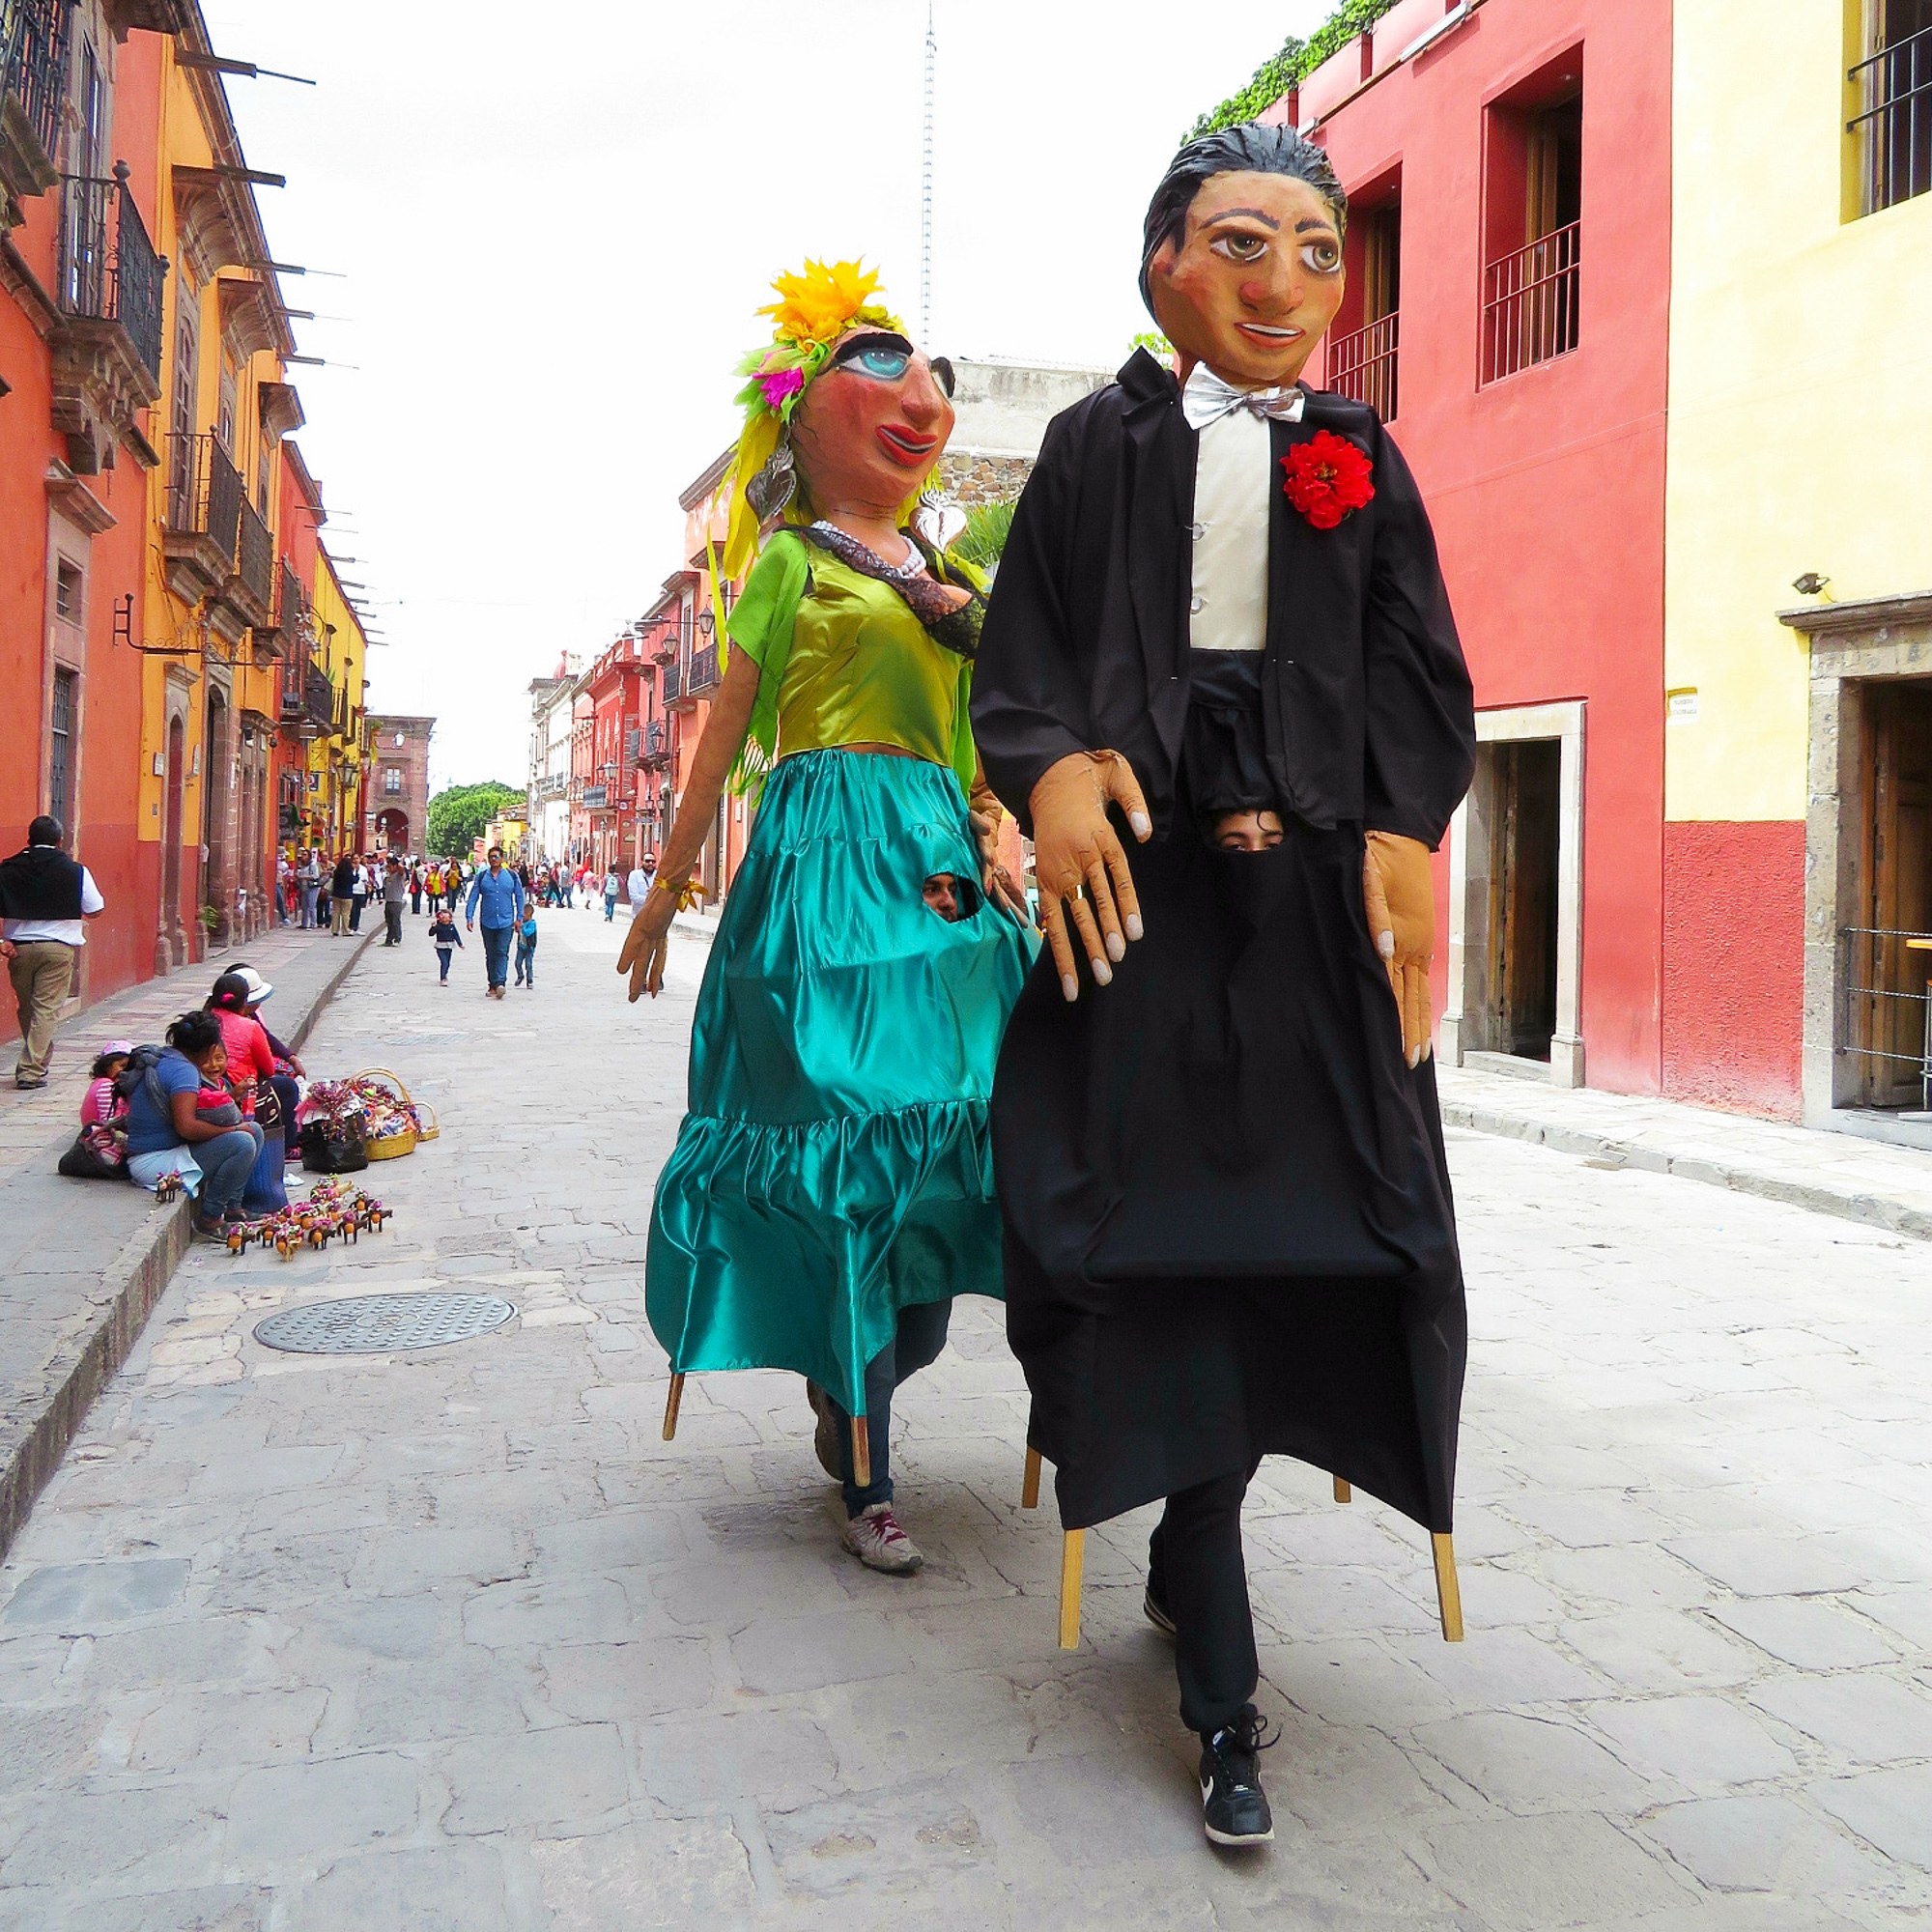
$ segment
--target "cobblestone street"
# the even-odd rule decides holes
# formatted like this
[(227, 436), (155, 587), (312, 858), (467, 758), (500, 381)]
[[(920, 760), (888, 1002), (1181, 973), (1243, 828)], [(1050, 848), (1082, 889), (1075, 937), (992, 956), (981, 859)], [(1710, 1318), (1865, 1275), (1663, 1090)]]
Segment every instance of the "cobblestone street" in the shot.
[[(1055, 1650), (1056, 1518), (1018, 1508), (1025, 1400), (996, 1307), (962, 1304), (948, 1352), (903, 1393), (895, 1450), (902, 1518), (929, 1559), (914, 1580), (877, 1577), (841, 1551), (799, 1379), (770, 1373), (693, 1378), (675, 1443), (659, 1439), (666, 1373), (640, 1306), (650, 1188), (682, 1113), (685, 1041), (704, 945), (679, 937), (666, 999), (627, 1009), (611, 965), (622, 927), (579, 910), (545, 916), (536, 990), (487, 1003), (476, 935), (441, 991), (419, 919), (400, 953), (369, 949), (304, 1049), (315, 1072), (391, 1066), (441, 1115), (441, 1138), (365, 1179), (398, 1212), (387, 1233), (290, 1262), (191, 1252), (0, 1572), (0, 1928), (122, 1932), (653, 1927), (1435, 1928), (1436, 1932), (1809, 1932), (1932, 1923), (1932, 1426), (1926, 1419), (1932, 1247), (1875, 1227), (1518, 1142), (1452, 1132), (1473, 1329), (1457, 1532), (1468, 1640), (1452, 1648), (1435, 1634), (1427, 1537), (1365, 1497), (1339, 1508), (1318, 1471), (1270, 1463), (1250, 1493), (1247, 1541), (1276, 1747), (1264, 1761), (1279, 1834), (1270, 1853), (1227, 1859), (1205, 1847), (1169, 1651), (1139, 1611), (1146, 1513), (1090, 1537), (1084, 1649)], [(326, 1296), (433, 1287), (498, 1292), (519, 1313), (495, 1334), (438, 1350), (360, 1358), (275, 1354), (251, 1339), (266, 1313)]]

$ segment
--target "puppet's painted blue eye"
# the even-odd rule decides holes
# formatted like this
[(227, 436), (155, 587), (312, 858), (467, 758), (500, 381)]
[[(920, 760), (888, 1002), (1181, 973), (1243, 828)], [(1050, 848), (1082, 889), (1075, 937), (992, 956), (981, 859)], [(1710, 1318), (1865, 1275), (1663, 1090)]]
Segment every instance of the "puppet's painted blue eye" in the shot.
[(910, 365), (910, 355), (904, 351), (884, 346), (873, 346), (861, 351), (846, 364), (877, 380), (895, 381), (904, 376)]

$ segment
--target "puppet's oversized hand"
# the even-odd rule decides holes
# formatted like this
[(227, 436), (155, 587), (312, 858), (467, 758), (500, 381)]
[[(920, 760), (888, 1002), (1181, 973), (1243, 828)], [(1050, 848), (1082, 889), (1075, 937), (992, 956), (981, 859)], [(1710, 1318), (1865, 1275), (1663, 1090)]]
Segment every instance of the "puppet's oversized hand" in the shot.
[(1406, 1059), (1413, 1068), (1431, 1052), (1432, 1024), (1430, 976), (1435, 935), (1435, 896), (1430, 849), (1420, 841), (1391, 832), (1368, 832), (1364, 872), (1365, 902), (1371, 935), (1385, 965), (1399, 1008)]
[(1073, 944), (1066, 927), (1069, 914), (1097, 985), (1111, 983), (1111, 961), (1118, 963), (1124, 955), (1125, 940), (1141, 938), (1142, 923), (1125, 854), (1107, 815), (1110, 804), (1120, 804), (1137, 838), (1145, 843), (1152, 829), (1143, 796), (1126, 757), (1111, 751), (1072, 753), (1050, 766), (1034, 786), (1031, 801), (1041, 919), (1067, 1002), (1077, 1000), (1079, 987)]
[(635, 913), (615, 965), (617, 972), (629, 975), (629, 1002), (634, 1003), (646, 991), (654, 998), (662, 990), (670, 926), (681, 900), (677, 893), (652, 888)]
[(1000, 860), (998, 848), (999, 818), (976, 808), (969, 812), (969, 818), (980, 863), (980, 883), (982, 892), (987, 900), (1023, 926), (1031, 926), (1023, 893)]

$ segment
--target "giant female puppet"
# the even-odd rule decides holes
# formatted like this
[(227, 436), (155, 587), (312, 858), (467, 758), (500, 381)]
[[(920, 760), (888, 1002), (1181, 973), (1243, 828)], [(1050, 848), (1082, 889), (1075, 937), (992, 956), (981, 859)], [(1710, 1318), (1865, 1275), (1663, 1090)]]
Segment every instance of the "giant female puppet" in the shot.
[(1192, 141), (1175, 159), (1147, 214), (1142, 290), (1178, 355), (1173, 372), (1140, 352), (1110, 384), (1055, 420), (1018, 509), (985, 623), (971, 712), (987, 775), (1034, 836), (1050, 958), (1042, 955), (1009, 1024), (994, 1090), (992, 1139), (1006, 1226), (1009, 1334), (1033, 1391), (1032, 1445), (1054, 1463), (1063, 1521), (1073, 1530), (1164, 1497), (1151, 1550), (1148, 1614), (1175, 1634), (1183, 1719), (1200, 1736), (1208, 1834), (1236, 1845), (1272, 1836), (1258, 1770), (1257, 1662), (1239, 1537), (1242, 1495), (1262, 1454), (1296, 1455), (1379, 1496), (1447, 1541), (1466, 1328), (1429, 1043), (1430, 858), (1473, 769), (1472, 696), (1422, 501), (1398, 448), (1370, 409), (1296, 381), (1342, 298), (1345, 198), (1322, 154), (1288, 129), (1250, 125)]
[(647, 1257), (647, 1314), (674, 1370), (668, 1435), (685, 1371), (768, 1366), (808, 1377), (821, 1462), (844, 1486), (847, 1547), (871, 1568), (904, 1574), (922, 1559), (894, 1514), (888, 1415), (895, 1387), (940, 1352), (953, 1295), (1001, 1293), (1000, 1228), (988, 1159), (987, 1105), (1000, 1037), (1035, 947), (968, 811), (978, 776), (966, 703), (984, 606), (978, 578), (908, 527), (952, 427), (949, 371), (917, 353), (855, 263), (779, 279), (775, 342), (750, 358), (724, 576), (750, 575), (728, 620), (729, 655), (657, 876), (619, 956), (633, 998), (661, 990), (668, 929), (730, 774), (760, 794), (752, 838), (714, 941), (697, 1003), (685, 1122), (657, 1189)]

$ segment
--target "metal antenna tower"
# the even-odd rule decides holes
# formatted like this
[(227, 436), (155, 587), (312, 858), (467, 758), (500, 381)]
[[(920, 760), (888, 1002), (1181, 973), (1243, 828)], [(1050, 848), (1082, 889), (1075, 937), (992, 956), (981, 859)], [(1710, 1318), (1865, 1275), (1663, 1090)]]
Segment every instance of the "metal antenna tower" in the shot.
[(934, 107), (937, 43), (933, 0), (928, 0), (928, 14), (924, 49), (924, 112), (923, 160), (921, 273), (920, 288), (921, 344), (930, 345), (934, 146)]

